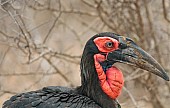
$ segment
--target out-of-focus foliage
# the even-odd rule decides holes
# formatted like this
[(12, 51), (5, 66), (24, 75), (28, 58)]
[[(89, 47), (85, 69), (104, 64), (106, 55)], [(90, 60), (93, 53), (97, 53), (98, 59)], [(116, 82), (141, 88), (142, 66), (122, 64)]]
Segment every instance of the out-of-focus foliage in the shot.
[[(169, 74), (170, 68), (170, 10), (170, 0), (1, 0), (0, 17), (0, 105), (11, 96), (17, 93), (40, 89), (45, 86), (56, 85), (75, 87), (80, 84), (80, 79), (79, 64), (84, 44), (90, 37), (97, 33), (108, 31), (117, 33), (121, 35), (127, 36), (135, 40), (135, 42), (158, 60)], [(125, 86), (118, 100), (123, 108), (169, 108), (170, 104), (170, 83), (166, 82), (152, 74), (130, 66), (120, 64), (116, 64), (123, 72), (125, 79)]]

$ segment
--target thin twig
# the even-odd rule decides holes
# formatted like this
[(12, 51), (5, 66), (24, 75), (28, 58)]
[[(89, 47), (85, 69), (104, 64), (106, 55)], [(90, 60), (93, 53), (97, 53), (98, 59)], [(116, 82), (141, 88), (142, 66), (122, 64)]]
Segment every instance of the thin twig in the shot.
[(128, 93), (128, 94), (132, 101), (135, 106), (135, 108), (139, 108), (137, 103), (134, 97), (129, 90), (125, 87), (123, 87), (123, 90)]

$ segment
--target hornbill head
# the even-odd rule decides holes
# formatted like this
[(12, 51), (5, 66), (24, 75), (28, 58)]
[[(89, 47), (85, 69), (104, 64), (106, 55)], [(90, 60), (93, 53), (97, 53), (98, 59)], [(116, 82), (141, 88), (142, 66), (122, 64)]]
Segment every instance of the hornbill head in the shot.
[[(121, 36), (117, 34), (108, 32), (103, 32), (105, 33), (100, 33), (94, 36), (89, 40), (91, 40), (93, 41), (98, 50), (93, 50), (94, 52), (92, 53), (96, 54), (100, 54), (104, 56), (105, 56), (105, 60), (104, 60), (101, 62), (100, 63), (102, 66), (104, 70), (105, 70), (110, 67), (115, 63), (118, 62), (135, 66), (136, 67), (146, 70), (149, 72), (153, 72), (152, 73), (157, 75), (167, 81), (169, 81), (169, 78), (167, 74), (160, 64), (149, 54), (146, 52), (141, 48), (131, 39), (127, 37)], [(95, 47), (94, 49), (96, 49)]]
[[(106, 33), (100, 33), (94, 36), (86, 43), (83, 53), (81, 61), (81, 71), (83, 90), (84, 90), (86, 95), (92, 98), (97, 101), (103, 101), (104, 100), (98, 100), (101, 99), (105, 96), (102, 97), (102, 93), (103, 92), (112, 99), (116, 99), (119, 96), (124, 83), (123, 78), (123, 76), (120, 70), (114, 66), (112, 65), (117, 62), (118, 62), (127, 64), (135, 66), (153, 73), (159, 76), (164, 79), (164, 80), (169, 81), (169, 77), (165, 71), (161, 66), (155, 59), (136, 44), (134, 43), (132, 39), (108, 32), (104, 32)], [(98, 82), (100, 82), (100, 87), (98, 87)], [(102, 92), (99, 93), (99, 88)], [(96, 98), (96, 96), (100, 97), (101, 98)], [(93, 95), (95, 92), (95, 96)]]

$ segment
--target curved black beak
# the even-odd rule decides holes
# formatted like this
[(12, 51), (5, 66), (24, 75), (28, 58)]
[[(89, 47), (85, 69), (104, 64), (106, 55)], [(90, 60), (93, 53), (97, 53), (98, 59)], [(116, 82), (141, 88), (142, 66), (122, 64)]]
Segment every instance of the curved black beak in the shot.
[(164, 79), (164, 80), (169, 81), (169, 78), (167, 74), (160, 64), (149, 54), (142, 49), (134, 43), (131, 39), (124, 37), (120, 36), (118, 39), (119, 43), (119, 49), (115, 50), (116, 51), (110, 52), (107, 56), (107, 60), (114, 62), (119, 62), (128, 64), (133, 65), (142, 69), (146, 70), (155, 74), (159, 76)]

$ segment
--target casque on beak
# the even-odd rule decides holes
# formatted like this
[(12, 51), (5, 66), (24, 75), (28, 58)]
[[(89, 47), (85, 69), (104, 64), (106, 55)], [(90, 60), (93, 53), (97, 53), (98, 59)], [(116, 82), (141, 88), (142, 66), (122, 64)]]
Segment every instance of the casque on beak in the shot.
[(116, 50), (112, 52), (108, 53), (107, 58), (108, 61), (112, 61), (113, 63), (116, 62), (124, 63), (128, 64), (133, 65), (142, 69), (146, 70), (155, 74), (159, 76), (164, 79), (164, 80), (169, 81), (169, 78), (167, 74), (160, 64), (149, 54), (146, 52), (141, 48), (134, 43), (130, 38), (126, 38), (126, 37), (121, 36), (118, 38), (119, 44), (119, 48)]

